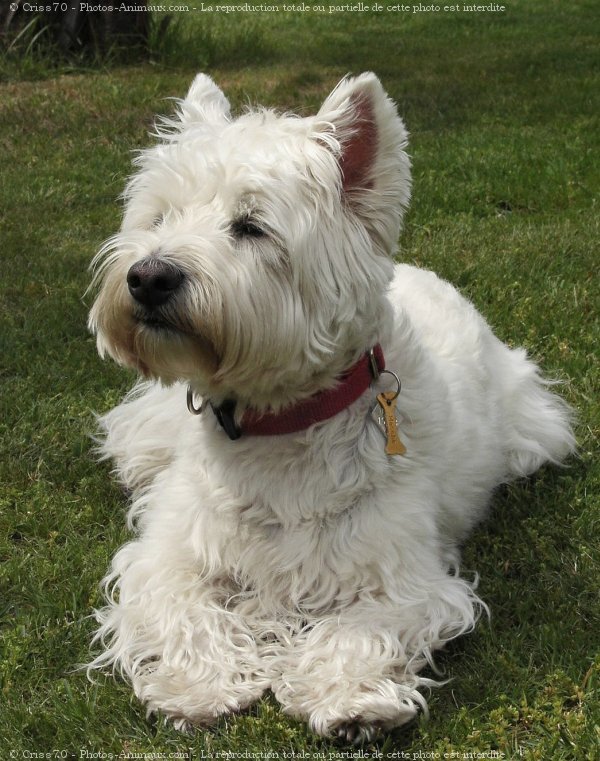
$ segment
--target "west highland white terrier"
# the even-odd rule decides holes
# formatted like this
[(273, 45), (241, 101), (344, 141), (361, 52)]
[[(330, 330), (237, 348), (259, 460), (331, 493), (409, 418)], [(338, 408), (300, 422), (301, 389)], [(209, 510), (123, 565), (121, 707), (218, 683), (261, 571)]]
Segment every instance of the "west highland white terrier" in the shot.
[(393, 262), (403, 212), (410, 199), (410, 169), (404, 125), (375, 75), (368, 73), (341, 81), (314, 116), (302, 118), (265, 109), (249, 110), (233, 120), (227, 99), (209, 77), (198, 74), (174, 118), (158, 122), (158, 143), (135, 159), (138, 170), (126, 187), (123, 226), (94, 259), (99, 292), (89, 317), (100, 351), (144, 376), (124, 402), (103, 417), (102, 457), (115, 459), (117, 475), (133, 496), (128, 520), (137, 536), (117, 552), (104, 583), (107, 599), (95, 641), (104, 647), (89, 668), (111, 667), (129, 679), (149, 711), (161, 711), (181, 727), (211, 724), (220, 716), (246, 708), (270, 688), (286, 713), (306, 720), (314, 732), (359, 742), (411, 720), (427, 704), (419, 689), (436, 682), (418, 674), (443, 644), (472, 629), (483, 606), (472, 583), (459, 576), (459, 546), (482, 515), (496, 485), (531, 473), (546, 462), (558, 463), (575, 447), (567, 406), (553, 393), (522, 349), (512, 350), (499, 341), (475, 308), (433, 273)]

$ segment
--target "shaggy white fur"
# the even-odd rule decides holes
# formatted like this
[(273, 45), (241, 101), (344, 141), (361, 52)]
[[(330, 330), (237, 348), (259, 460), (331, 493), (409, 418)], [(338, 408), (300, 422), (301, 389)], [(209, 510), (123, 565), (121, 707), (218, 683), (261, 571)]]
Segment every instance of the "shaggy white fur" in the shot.
[[(105, 582), (108, 605), (98, 612), (100, 653), (90, 667), (112, 666), (128, 678), (150, 711), (160, 710), (182, 725), (211, 723), (220, 715), (247, 707), (270, 688), (287, 713), (307, 720), (314, 731), (357, 741), (410, 720), (427, 703), (418, 688), (434, 683), (418, 673), (445, 642), (472, 629), (482, 606), (471, 583), (459, 577), (459, 545), (483, 513), (495, 485), (534, 472), (543, 462), (560, 462), (574, 447), (567, 406), (553, 394), (523, 351), (507, 349), (468, 302), (434, 274), (391, 262), (411, 184), (405, 130), (395, 108), (373, 73), (340, 82), (316, 116), (303, 118), (257, 109), (232, 120), (226, 98), (207, 76), (197, 76), (175, 119), (162, 122), (158, 144), (139, 155), (139, 170), (128, 185), (123, 229), (101, 250), (96, 262), (100, 292), (89, 317), (101, 351), (147, 375), (122, 404), (102, 418), (102, 456), (115, 459), (117, 476), (134, 493), (129, 518), (138, 535), (117, 553)], [(339, 415), (294, 434), (229, 440), (209, 409), (196, 418), (186, 410), (186, 385), (216, 404), (234, 398), (238, 420), (246, 408), (276, 411), (335, 384), (338, 376), (378, 342), (403, 385), (398, 404), (405, 456), (386, 456), (383, 436), (369, 413), (386, 376)], [(141, 296), (131, 265), (168, 262), (177, 284), (153, 283), (151, 297)]]

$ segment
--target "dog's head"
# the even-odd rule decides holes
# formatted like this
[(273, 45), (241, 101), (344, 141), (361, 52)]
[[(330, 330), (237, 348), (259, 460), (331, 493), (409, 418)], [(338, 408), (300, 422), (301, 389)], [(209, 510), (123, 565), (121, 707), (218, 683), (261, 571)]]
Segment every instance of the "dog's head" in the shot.
[(314, 116), (304, 118), (265, 110), (250, 110), (232, 120), (227, 99), (208, 76), (199, 74), (174, 117), (157, 128), (159, 142), (136, 158), (138, 169), (125, 190), (126, 207), (121, 231), (107, 242), (93, 262), (99, 291), (88, 321), (97, 338), (99, 352), (167, 383), (182, 379), (217, 401), (229, 396), (267, 407), (307, 396), (326, 385), (377, 340), (402, 214), (411, 193), (405, 130), (392, 102), (373, 73), (341, 81)]

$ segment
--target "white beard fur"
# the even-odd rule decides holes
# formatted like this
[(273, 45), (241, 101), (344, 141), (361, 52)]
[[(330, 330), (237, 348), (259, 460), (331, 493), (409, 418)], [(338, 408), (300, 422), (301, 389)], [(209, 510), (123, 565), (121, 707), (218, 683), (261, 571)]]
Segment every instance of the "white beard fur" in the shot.
[(137, 537), (120, 549), (104, 582), (108, 605), (96, 613), (100, 624), (95, 640), (103, 649), (89, 668), (112, 667), (127, 678), (149, 711), (162, 711), (179, 726), (208, 725), (224, 714), (244, 709), (270, 688), (286, 713), (307, 721), (314, 732), (357, 742), (410, 721), (427, 704), (420, 689), (436, 682), (418, 674), (446, 642), (471, 630), (485, 605), (475, 593), (476, 584), (459, 577), (459, 546), (483, 515), (495, 486), (536, 471), (543, 463), (560, 463), (574, 447), (569, 408), (553, 393), (522, 349), (511, 350), (498, 340), (473, 306), (433, 273), (398, 264), (378, 310), (379, 324), (370, 328), (383, 347), (387, 367), (401, 378), (399, 434), (408, 451), (401, 458), (385, 455), (383, 437), (369, 418), (375, 388), (333, 418), (296, 434), (228, 440), (210, 410), (195, 418), (185, 408), (187, 377), (167, 387), (155, 381), (140, 382), (123, 403), (99, 420), (106, 436), (100, 445), (101, 457), (114, 459), (116, 476), (134, 494), (128, 520)]

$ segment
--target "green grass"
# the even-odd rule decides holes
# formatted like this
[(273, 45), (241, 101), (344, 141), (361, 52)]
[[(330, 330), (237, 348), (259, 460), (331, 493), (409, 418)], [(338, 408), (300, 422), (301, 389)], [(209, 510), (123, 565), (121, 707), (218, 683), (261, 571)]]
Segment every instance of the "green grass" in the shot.
[(204, 19), (181, 13), (146, 65), (65, 72), (31, 53), (19, 72), (14, 58), (0, 60), (0, 125), (1, 166), (0, 337), (0, 759), (54, 750), (146, 754), (190, 749), (191, 759), (227, 751), (332, 758), (346, 749), (310, 736), (304, 726), (284, 717), (270, 698), (245, 715), (223, 720), (214, 731), (181, 737), (161, 720), (150, 724), (126, 685), (102, 676), (92, 685), (73, 667), (88, 659), (92, 608), (100, 603), (98, 584), (116, 548), (126, 539), (123, 497), (90, 455), (93, 412), (109, 409), (131, 383), (131, 375), (96, 357), (93, 339), (85, 332), (87, 265), (101, 241), (118, 226), (120, 208), (116, 200), (129, 170), (130, 150), (145, 145), (154, 114), (172, 108), (166, 97), (183, 94), (197, 67), (207, 67), (238, 108), (249, 100), (310, 113), (343, 73), (374, 69), (397, 102), (411, 132), (415, 195), (401, 241), (401, 257), (433, 269), (456, 284), (481, 309), (504, 341), (525, 345), (550, 375), (564, 379), (563, 393), (578, 412), (579, 455), (563, 470), (545, 469), (531, 481), (498, 491), (490, 517), (465, 547), (464, 567), (481, 572), (480, 591), (493, 617), (439, 656), (440, 664), (453, 681), (430, 695), (431, 716), (364, 749), (364, 753), (447, 754), (449, 759), (498, 750), (506, 758), (596, 760), (600, 741), (599, 554), (598, 250), (598, 61), (594, 44), (595, 2), (508, 1), (505, 14), (412, 15), (391, 18), (383, 14), (250, 14)]

